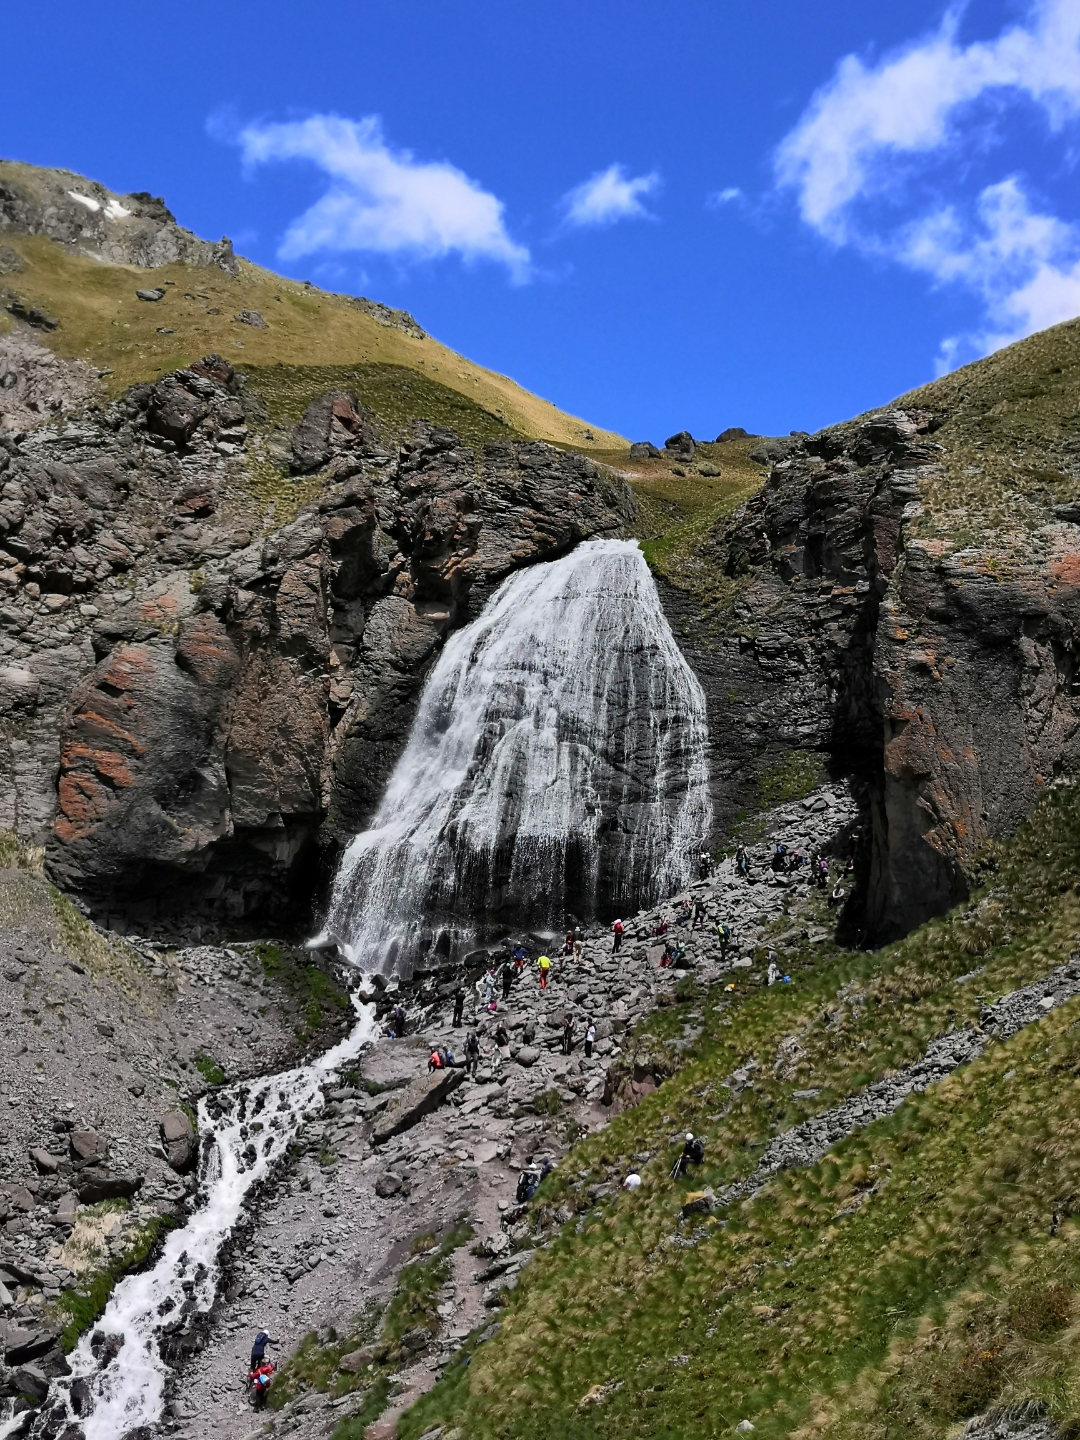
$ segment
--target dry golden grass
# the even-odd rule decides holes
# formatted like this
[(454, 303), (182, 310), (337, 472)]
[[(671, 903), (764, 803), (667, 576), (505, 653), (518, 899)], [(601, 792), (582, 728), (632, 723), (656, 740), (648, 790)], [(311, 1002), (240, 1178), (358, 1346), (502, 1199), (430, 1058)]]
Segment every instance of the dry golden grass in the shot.
[[(376, 321), (349, 298), (285, 279), (243, 260), (237, 277), (215, 269), (176, 264), (151, 269), (103, 264), (72, 252), (43, 236), (5, 236), (5, 242), (21, 256), (27, 268), (3, 282), (5, 288), (60, 320), (59, 328), (43, 338), (56, 354), (81, 358), (109, 372), (108, 391), (118, 393), (136, 381), (150, 380), (214, 351), (237, 365), (349, 366), (372, 363), (405, 367), (455, 390), (520, 434), (592, 453), (599, 451), (626, 458), (629, 445), (620, 435), (591, 426), (522, 388), (511, 379), (477, 366), (431, 337), (420, 339)], [(267, 323), (263, 331), (234, 320), (243, 309), (258, 311)], [(161, 286), (168, 292), (158, 304), (137, 300), (135, 290)], [(0, 317), (0, 333), (11, 321)]]

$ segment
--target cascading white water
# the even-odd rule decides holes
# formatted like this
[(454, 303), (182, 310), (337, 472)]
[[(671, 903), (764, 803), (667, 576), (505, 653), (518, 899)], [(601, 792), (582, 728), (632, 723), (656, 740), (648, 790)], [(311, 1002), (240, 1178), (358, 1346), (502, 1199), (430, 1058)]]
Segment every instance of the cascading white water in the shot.
[[(186, 1225), (170, 1234), (154, 1267), (126, 1278), (116, 1288), (94, 1330), (123, 1341), (115, 1357), (102, 1368), (86, 1334), (69, 1357), (72, 1377), (56, 1382), (46, 1409), (34, 1416), (18, 1416), (0, 1427), (0, 1436), (23, 1432), (32, 1437), (45, 1427), (55, 1435), (58, 1410), (81, 1426), (86, 1440), (114, 1440), (161, 1419), (167, 1368), (161, 1353), (162, 1342), (180, 1320), (211, 1309), (217, 1288), (220, 1248), (240, 1216), (246, 1197), (284, 1152), (305, 1119), (320, 1106), (323, 1082), (376, 1036), (374, 1007), (358, 1007), (358, 1021), (347, 1037), (311, 1065), (214, 1091), (214, 1115), (204, 1099), (199, 1105), (199, 1131), (201, 1139), (200, 1205)], [(85, 1376), (90, 1390), (89, 1412), (78, 1419), (71, 1395), (72, 1381)]]
[(517, 572), (500, 585), (477, 620), (450, 637), (426, 684), (408, 742), (371, 826), (348, 845), (334, 886), (326, 929), (364, 972), (408, 972), (429, 950), (461, 951), (481, 921), (556, 928), (572, 913), (590, 919), (599, 905), (633, 911), (683, 885), (710, 823), (705, 696), (668, 626), (651, 573), (636, 542), (600, 540), (584, 543), (561, 559)]

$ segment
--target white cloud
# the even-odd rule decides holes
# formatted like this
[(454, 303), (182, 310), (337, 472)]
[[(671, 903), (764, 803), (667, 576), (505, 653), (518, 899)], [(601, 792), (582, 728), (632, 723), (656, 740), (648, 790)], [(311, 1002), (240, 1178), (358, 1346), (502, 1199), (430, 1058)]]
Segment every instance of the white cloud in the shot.
[(744, 194), (740, 187), (727, 187), (717, 192), (714, 192), (707, 196), (706, 203), (710, 208), (719, 208), (744, 200)]
[(530, 251), (512, 239), (505, 226), (503, 203), (454, 166), (445, 162), (420, 162), (409, 151), (394, 151), (386, 144), (378, 116), (355, 121), (332, 115), (316, 115), (302, 121), (245, 125), (236, 136), (247, 166), (299, 159), (311, 161), (327, 174), (331, 183), (325, 195), (289, 225), (278, 253), (286, 260), (323, 252), (367, 251), (429, 259), (455, 253), (467, 260), (488, 259), (505, 265), (514, 279), (522, 282), (530, 276)]
[(948, 364), (965, 352), (983, 353), (1080, 312), (1080, 228), (1032, 208), (1021, 182), (1014, 176), (983, 188), (971, 206), (934, 204), (920, 216), (903, 224), (889, 218), (901, 207), (911, 210), (913, 189), (921, 170), (950, 161), (962, 165), (984, 132), (976, 127), (989, 104), (1001, 125), (1011, 100), (1038, 106), (1052, 133), (1080, 115), (1080, 0), (1038, 0), (1023, 24), (1011, 26), (992, 39), (963, 45), (958, 42), (958, 12), (950, 11), (936, 31), (869, 66), (853, 54), (844, 58), (776, 152), (778, 184), (795, 192), (802, 218), (827, 239), (890, 258), (945, 284), (964, 285), (984, 302), (986, 328), (975, 335), (954, 337), (943, 343), (941, 363)]
[(626, 218), (652, 218), (642, 202), (642, 198), (654, 192), (659, 187), (660, 177), (656, 172), (637, 177), (629, 177), (624, 166), (616, 163), (569, 191), (563, 198), (567, 223), (576, 226), (590, 226), (607, 225)]
[(987, 328), (973, 335), (949, 337), (942, 346), (938, 370), (947, 369), (964, 357), (987, 353), (1035, 331), (1080, 314), (1080, 227), (1033, 209), (1018, 179), (1012, 177), (984, 189), (978, 197), (973, 222), (952, 207), (941, 208), (909, 224), (898, 239), (895, 253), (905, 264), (932, 277), (937, 283), (961, 283), (979, 295), (985, 304)]

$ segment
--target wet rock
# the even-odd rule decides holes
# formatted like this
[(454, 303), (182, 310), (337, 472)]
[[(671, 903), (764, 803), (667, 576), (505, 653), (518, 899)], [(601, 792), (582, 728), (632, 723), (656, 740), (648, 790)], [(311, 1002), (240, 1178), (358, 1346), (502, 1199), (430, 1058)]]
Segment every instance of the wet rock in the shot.
[(38, 1365), (29, 1363), (20, 1366), (13, 1371), (12, 1382), (17, 1394), (27, 1395), (37, 1404), (42, 1404), (48, 1396), (50, 1385), (49, 1379)]
[(43, 1327), (11, 1326), (4, 1332), (0, 1331), (0, 1336), (3, 1340), (5, 1359), (8, 1364), (19, 1364), (24, 1362), (38, 1360), (47, 1354), (56, 1346), (60, 1333), (59, 1326)]
[(168, 1163), (173, 1170), (182, 1174), (191, 1169), (197, 1154), (197, 1141), (194, 1129), (187, 1115), (182, 1111), (174, 1109), (166, 1112), (161, 1121), (161, 1132)]

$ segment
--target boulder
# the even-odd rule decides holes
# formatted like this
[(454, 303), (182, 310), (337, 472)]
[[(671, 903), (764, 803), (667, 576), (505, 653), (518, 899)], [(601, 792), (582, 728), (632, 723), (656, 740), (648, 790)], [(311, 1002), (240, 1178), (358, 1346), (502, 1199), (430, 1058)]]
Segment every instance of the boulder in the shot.
[(391, 1103), (371, 1134), (372, 1141), (376, 1146), (411, 1128), (425, 1116), (431, 1113), (463, 1082), (465, 1075), (462, 1069), (445, 1069), (413, 1081), (403, 1090), (395, 1103)]
[(76, 1217), (79, 1203), (77, 1194), (73, 1191), (68, 1191), (60, 1197), (55, 1210), (55, 1220), (65, 1223), (73, 1223)]
[(633, 442), (630, 447), (630, 454), (631, 458), (659, 458), (662, 452), (654, 445), (650, 442)]
[(526, 1045), (519, 1049), (515, 1057), (517, 1063), (526, 1068), (533, 1066), (540, 1057), (541, 1052), (537, 1047)]
[(346, 1373), (355, 1374), (366, 1368), (375, 1361), (377, 1348), (375, 1345), (366, 1345), (341, 1357), (338, 1363), (338, 1369)]
[(686, 1198), (681, 1208), (681, 1215), (684, 1219), (692, 1216), (710, 1214), (715, 1206), (715, 1194), (711, 1188), (707, 1188), (703, 1191), (690, 1193)]
[(76, 1166), (89, 1165), (97, 1165), (104, 1162), (108, 1156), (108, 1143), (105, 1137), (93, 1130), (74, 1130), (69, 1137), (69, 1154), (72, 1161)]
[(741, 439), (758, 438), (748, 432), (742, 427), (736, 426), (734, 427), (728, 427), (717, 435), (716, 439), (716, 443), (722, 443)]
[(406, 1332), (402, 1338), (402, 1343), (405, 1348), (415, 1353), (419, 1353), (430, 1346), (432, 1338), (430, 1331), (422, 1326), (416, 1326)]
[(34, 1209), (36, 1204), (35, 1198), (27, 1187), (15, 1185), (8, 1189), (8, 1204), (12, 1210), (28, 1213)]
[(53, 1349), (57, 1343), (60, 1333), (60, 1327), (23, 1327), (9, 1326), (2, 1338), (5, 1357), (8, 1364), (19, 1364), (38, 1359)]
[(689, 431), (683, 431), (667, 438), (664, 448), (668, 455), (687, 460), (692, 459), (695, 451), (695, 443)]
[(197, 1143), (195, 1131), (187, 1115), (182, 1110), (172, 1109), (165, 1113), (161, 1122), (161, 1132), (168, 1163), (173, 1170), (182, 1174), (191, 1169), (197, 1153)]
[(34, 1148), (29, 1151), (29, 1157), (41, 1174), (55, 1174), (59, 1167), (61, 1157), (52, 1154), (40, 1148)]
[(380, 1175), (375, 1184), (375, 1194), (381, 1198), (390, 1198), (401, 1190), (403, 1183), (402, 1177), (394, 1172), (388, 1171)]
[(108, 1199), (131, 1199), (142, 1188), (144, 1177), (133, 1172), (125, 1173), (114, 1172), (106, 1166), (91, 1166), (83, 1169), (76, 1177), (75, 1187), (79, 1200), (86, 1205)]
[(24, 1364), (15, 1369), (12, 1376), (12, 1383), (17, 1394), (26, 1395), (39, 1405), (47, 1398), (49, 1390), (49, 1381), (43, 1370), (38, 1366), (33, 1364)]

